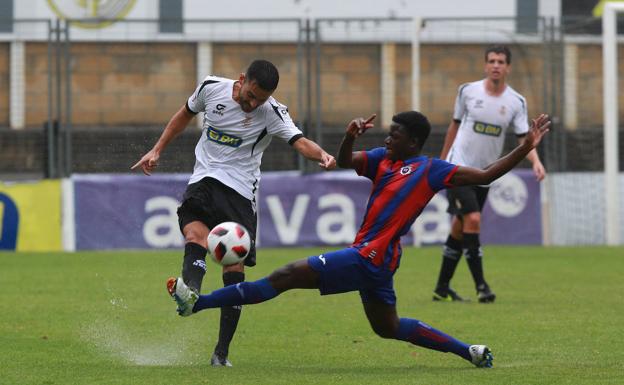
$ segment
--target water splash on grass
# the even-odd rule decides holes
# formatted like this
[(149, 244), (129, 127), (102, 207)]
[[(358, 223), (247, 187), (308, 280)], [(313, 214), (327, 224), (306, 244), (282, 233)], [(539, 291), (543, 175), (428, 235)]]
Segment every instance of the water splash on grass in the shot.
[(164, 366), (191, 365), (202, 362), (204, 358), (197, 351), (193, 351), (192, 336), (181, 333), (163, 333), (162, 323), (156, 323), (153, 327), (158, 330), (148, 331), (149, 325), (137, 331), (136, 320), (136, 315), (128, 302), (122, 297), (113, 292), (109, 285), (105, 284), (105, 290), (108, 298), (99, 314), (80, 329), (80, 338), (84, 341), (95, 346), (98, 350), (132, 365), (145, 366)]
[(162, 340), (148, 340), (144, 337), (134, 334), (128, 330), (118, 321), (107, 319), (98, 319), (82, 329), (81, 334), (82, 339), (92, 344), (98, 349), (114, 357), (119, 358), (128, 363), (141, 366), (164, 366), (187, 365), (199, 362), (199, 355), (189, 351), (186, 339), (171, 335)]

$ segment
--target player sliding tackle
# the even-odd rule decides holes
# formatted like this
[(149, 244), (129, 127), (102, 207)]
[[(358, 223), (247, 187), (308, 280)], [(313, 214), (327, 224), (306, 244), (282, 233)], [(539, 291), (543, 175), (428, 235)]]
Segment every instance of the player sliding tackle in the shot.
[(452, 337), (416, 319), (398, 317), (396, 306), (396, 299), (393, 287), (393, 276), (399, 265), (401, 254), (400, 237), (405, 234), (433, 196), (442, 189), (462, 185), (486, 185), (508, 172), (539, 144), (550, 125), (548, 117), (543, 114), (532, 120), (531, 126), (522, 144), (483, 170), (456, 165), (419, 154), (431, 131), (430, 123), (424, 115), (414, 110), (394, 115), (384, 147), (360, 152), (352, 152), (354, 141), (368, 129), (372, 128), (375, 115), (366, 120), (359, 118), (349, 123), (338, 153), (338, 165), (343, 168), (353, 168), (359, 174), (372, 180), (373, 185), (363, 222), (352, 245), (345, 249), (303, 259), (279, 268), (267, 277), (254, 282), (244, 282), (217, 290), (207, 295), (198, 296), (184, 284), (182, 279), (173, 280), (167, 288), (179, 305), (184, 304), (188, 310), (180, 315), (189, 315), (204, 309), (258, 303), (269, 300), (290, 289), (319, 289), (322, 296), (359, 290), (366, 315), (374, 332), (381, 337), (407, 341), (419, 346), (443, 352), (451, 352), (471, 362), (478, 367), (491, 367), (493, 358), (489, 348), (484, 345), (470, 345)]

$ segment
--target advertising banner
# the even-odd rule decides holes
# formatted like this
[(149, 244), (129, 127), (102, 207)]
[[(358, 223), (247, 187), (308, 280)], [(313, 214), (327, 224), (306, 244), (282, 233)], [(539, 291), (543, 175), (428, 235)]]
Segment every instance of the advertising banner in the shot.
[(536, 180), (531, 169), (518, 169), (501, 177), (491, 186), (482, 215), (481, 232), (481, 241), (485, 244), (533, 244), (538, 245), (543, 243), (540, 185)]
[[(259, 244), (266, 247), (281, 246), (342, 245), (352, 242), (361, 223), (372, 184), (368, 179), (356, 176), (354, 172), (333, 172), (305, 176), (265, 173), (260, 187), (259, 206)], [(487, 202), (483, 212), (481, 240), (487, 244), (542, 244), (540, 193), (539, 185), (530, 170), (516, 170), (500, 179), (491, 186)], [(450, 217), (446, 212), (448, 204), (445, 193), (441, 192), (435, 196), (402, 240), (405, 245), (441, 244), (445, 241), (450, 229)]]
[[(86, 175), (74, 177), (76, 249), (116, 249), (181, 248), (184, 242), (179, 230), (176, 211), (186, 186), (188, 175), (169, 174), (148, 177), (135, 175)], [(264, 247), (295, 246), (336, 246), (349, 244), (353, 240), (362, 220), (372, 183), (350, 171), (337, 172), (301, 175), (297, 172), (268, 172), (263, 174), (257, 199), (258, 217), (258, 245)], [(492, 186), (483, 215), (482, 239), (485, 244), (542, 244), (542, 237), (539, 187), (530, 170), (518, 170), (502, 178)], [(440, 244), (444, 242), (450, 227), (450, 216), (446, 213), (447, 203), (444, 193), (436, 195), (403, 239), (404, 245), (419, 245)]]
[(0, 183), (0, 250), (29, 251), (62, 251), (61, 226), (61, 193), (60, 180), (47, 180), (28, 183), (23, 182), (17, 183)]
[(128, 249), (171, 248), (182, 247), (184, 243), (177, 223), (177, 208), (184, 192), (189, 176), (185, 175), (162, 174), (149, 177), (141, 175), (96, 175), (73, 176), (74, 186), (76, 242), (76, 249)]

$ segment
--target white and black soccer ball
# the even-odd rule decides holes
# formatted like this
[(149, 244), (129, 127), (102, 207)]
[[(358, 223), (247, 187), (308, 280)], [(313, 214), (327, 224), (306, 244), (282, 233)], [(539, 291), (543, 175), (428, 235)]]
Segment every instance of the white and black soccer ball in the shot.
[(251, 239), (249, 233), (245, 227), (238, 223), (234, 222), (223, 222), (212, 229), (208, 236), (208, 250), (212, 259), (217, 263), (225, 266), (240, 263), (247, 257), (251, 248)]

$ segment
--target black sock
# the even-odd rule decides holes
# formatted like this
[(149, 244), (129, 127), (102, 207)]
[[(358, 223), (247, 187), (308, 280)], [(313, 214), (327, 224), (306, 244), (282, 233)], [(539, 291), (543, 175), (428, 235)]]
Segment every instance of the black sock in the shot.
[[(222, 357), (227, 357), (230, 343), (235, 333), (240, 316), (242, 308), (241, 306), (227, 306), (221, 308), (219, 339), (215, 349), (215, 353)], [(225, 272), (223, 275), (223, 280), (224, 286), (233, 285), (245, 281), (245, 274), (241, 272)]]
[(184, 282), (192, 289), (199, 293), (201, 288), (202, 281), (206, 270), (205, 259), (207, 253), (207, 249), (196, 243), (189, 242), (185, 246), (185, 252), (182, 271), (182, 277)]
[(436, 288), (436, 290), (445, 290), (449, 288), (450, 283), (462, 254), (462, 246), (461, 241), (458, 240), (449, 235), (443, 249), (443, 254), (442, 263)]
[(463, 233), (463, 239), (464, 251), (467, 263), (474, 280), (477, 290), (485, 285), (487, 285), (484, 279), (484, 276), (482, 262), (482, 251), (480, 246), (479, 233)]

